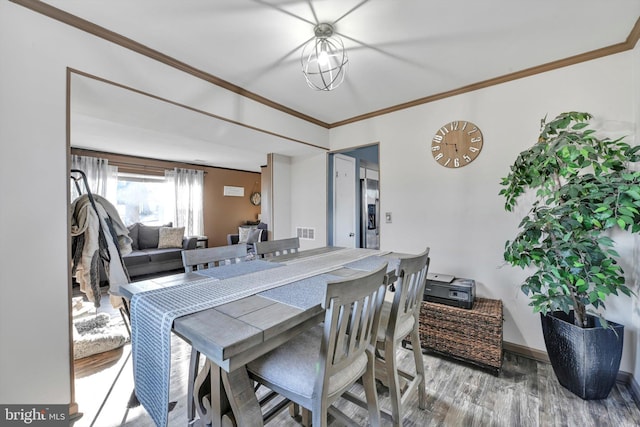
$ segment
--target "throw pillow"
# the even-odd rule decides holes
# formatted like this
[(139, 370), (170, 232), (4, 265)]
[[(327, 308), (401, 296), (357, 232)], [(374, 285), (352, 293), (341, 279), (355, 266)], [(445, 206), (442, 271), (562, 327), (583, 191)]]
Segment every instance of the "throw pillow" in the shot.
[(162, 227), (171, 227), (173, 224), (169, 223), (161, 226), (148, 226), (143, 224), (139, 224), (138, 231), (138, 248), (141, 249), (158, 248), (159, 236), (159, 229)]
[(260, 229), (250, 229), (247, 238), (246, 243), (250, 243), (252, 244), (257, 242), (260, 241), (262, 232), (264, 230)]
[(159, 237), (158, 248), (182, 248), (183, 244), (183, 240), (185, 227), (177, 227), (173, 228), (167, 227), (161, 227), (159, 230)]
[(132, 240), (131, 247), (132, 245), (132, 250), (139, 250), (138, 243), (139, 227), (139, 223), (135, 223), (127, 227), (129, 231), (129, 236)]
[(253, 226), (241, 226), (243, 227), (239, 227), (239, 238), (238, 242), (241, 243), (247, 243), (247, 240), (249, 236), (250, 231), (255, 229), (257, 227)]

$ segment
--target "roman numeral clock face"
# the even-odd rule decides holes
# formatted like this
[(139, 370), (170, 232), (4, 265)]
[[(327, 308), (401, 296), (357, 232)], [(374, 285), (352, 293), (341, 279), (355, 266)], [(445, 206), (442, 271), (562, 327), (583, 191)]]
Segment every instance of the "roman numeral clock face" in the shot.
[(483, 145), (483, 138), (482, 133), (478, 127), (471, 122), (463, 121), (452, 121), (439, 129), (436, 133), (432, 140), (431, 148), (434, 159), (442, 166), (449, 168), (459, 168), (467, 165), (473, 161), (479, 154)]

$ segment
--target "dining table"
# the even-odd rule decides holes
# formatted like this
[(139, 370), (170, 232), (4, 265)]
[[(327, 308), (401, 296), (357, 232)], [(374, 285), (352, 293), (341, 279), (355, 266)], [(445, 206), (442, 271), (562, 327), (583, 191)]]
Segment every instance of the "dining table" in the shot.
[(402, 254), (380, 250), (326, 246), (264, 259), (258, 259), (120, 285), (120, 294), (129, 301), (134, 378), (136, 396), (158, 427), (165, 427), (168, 421), (169, 383), (171, 368), (171, 333), (180, 337), (206, 358), (192, 385), (192, 395), (186, 398), (194, 401), (197, 414), (189, 414), (188, 425), (237, 426), (261, 426), (265, 418), (245, 366), (250, 362), (324, 320), (323, 306), (327, 282), (348, 278), (380, 267), (382, 263), (387, 263), (387, 282), (392, 283)]

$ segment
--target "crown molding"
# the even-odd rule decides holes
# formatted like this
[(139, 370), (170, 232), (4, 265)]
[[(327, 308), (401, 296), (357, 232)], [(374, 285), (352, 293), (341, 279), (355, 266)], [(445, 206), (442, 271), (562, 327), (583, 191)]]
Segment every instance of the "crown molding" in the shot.
[(326, 123), (263, 97), (189, 65), (126, 37), (64, 11), (37, 0), (9, 0), (12, 2), (96, 36), (146, 56), (249, 99), (327, 129), (338, 127), (454, 96), (474, 91), (580, 63), (627, 51), (633, 49), (640, 38), (640, 17), (636, 22), (625, 41), (620, 43), (511, 73), (454, 89), (385, 108), (333, 123)]
[(254, 101), (324, 128), (328, 128), (329, 124), (302, 113), (263, 97), (176, 59), (110, 30), (62, 10), (37, 0), (9, 0), (12, 2), (83, 31), (128, 49), (186, 73)]
[(329, 124), (330, 128), (337, 127), (405, 109), (466, 93), (543, 73), (557, 69), (619, 53), (633, 49), (640, 38), (640, 17), (636, 22), (629, 35), (624, 42), (602, 48), (544, 64), (465, 86), (448, 91), (389, 107)]

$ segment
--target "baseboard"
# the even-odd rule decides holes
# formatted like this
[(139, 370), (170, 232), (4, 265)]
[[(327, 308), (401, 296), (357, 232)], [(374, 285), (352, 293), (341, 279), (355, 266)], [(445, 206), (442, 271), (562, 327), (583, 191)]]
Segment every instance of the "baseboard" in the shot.
[[(519, 356), (525, 357), (543, 363), (550, 363), (547, 353), (544, 351), (534, 349), (521, 345), (503, 341), (503, 350), (508, 351)], [(640, 386), (632, 374), (624, 371), (619, 371), (616, 380), (618, 382), (629, 386), (630, 389), (635, 402), (640, 406)]]
[(547, 353), (544, 351), (534, 349), (521, 345), (503, 341), (503, 350), (508, 351), (517, 355), (525, 357), (534, 360), (545, 363), (550, 363)]
[(75, 422), (82, 418), (83, 414), (82, 412), (79, 412), (78, 404), (75, 402), (73, 402), (69, 404), (69, 426), (73, 426)]

